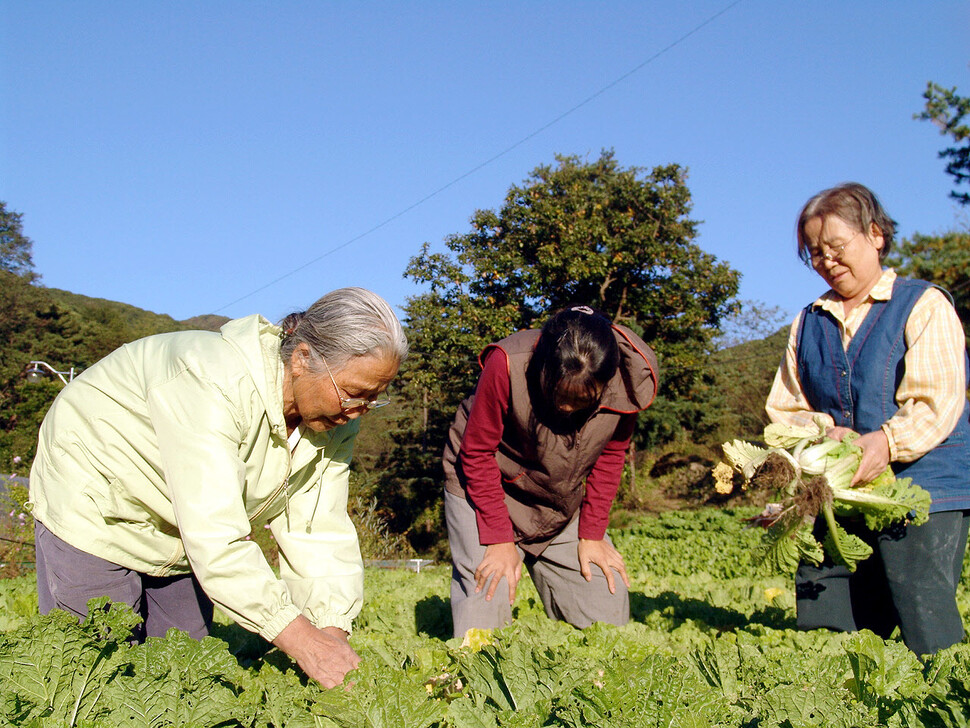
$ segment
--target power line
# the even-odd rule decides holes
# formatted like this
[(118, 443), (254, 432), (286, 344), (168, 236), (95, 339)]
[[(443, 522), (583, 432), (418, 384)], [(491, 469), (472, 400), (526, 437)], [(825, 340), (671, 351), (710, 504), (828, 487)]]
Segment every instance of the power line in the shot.
[(217, 313), (272, 286), (380, 229), (482, 169), (508, 154), (596, 99), (691, 37), (729, 11), (744, 0), (735, 0), (728, 5), (705, 20), (639, 64), (565, 111), (511, 145), (408, 206), (365, 231), (330, 249), (316, 257), (240, 297), (216, 309), (213, 313)]

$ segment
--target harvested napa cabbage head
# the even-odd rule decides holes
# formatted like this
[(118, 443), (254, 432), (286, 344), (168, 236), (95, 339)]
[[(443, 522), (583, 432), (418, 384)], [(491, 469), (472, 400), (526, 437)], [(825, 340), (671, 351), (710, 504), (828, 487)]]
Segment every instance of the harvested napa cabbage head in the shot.
[[(879, 531), (899, 522), (920, 525), (928, 519), (931, 500), (928, 492), (907, 478), (897, 479), (889, 467), (874, 480), (854, 487), (849, 486), (861, 460), (862, 450), (853, 442), (859, 436), (851, 433), (840, 441), (827, 437), (823, 421), (817, 419), (812, 427), (790, 427), (775, 422), (764, 429), (765, 447), (738, 439), (722, 445), (726, 463), (731, 469), (731, 477), (726, 476), (725, 463), (719, 463), (714, 473), (719, 492), (731, 492), (724, 489), (736, 472), (741, 474), (745, 488), (764, 490), (775, 501), (751, 522), (766, 528), (766, 557), (781, 571), (793, 573), (801, 561), (819, 565), (826, 556), (854, 571), (859, 562), (871, 555), (871, 548), (859, 537), (849, 533), (837, 522), (836, 516), (862, 518), (868, 530)], [(823, 545), (815, 538), (813, 530), (818, 516), (825, 519), (827, 533)]]

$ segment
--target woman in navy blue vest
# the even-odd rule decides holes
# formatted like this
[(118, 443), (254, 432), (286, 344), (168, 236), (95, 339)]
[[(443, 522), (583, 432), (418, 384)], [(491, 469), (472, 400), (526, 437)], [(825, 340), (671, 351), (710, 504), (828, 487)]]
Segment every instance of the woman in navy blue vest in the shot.
[(798, 254), (831, 288), (801, 312), (792, 326), (785, 355), (765, 406), (772, 421), (793, 425), (808, 425), (821, 414), (835, 439), (856, 431), (863, 456), (853, 486), (871, 480), (890, 464), (898, 477), (909, 477), (931, 493), (931, 519), (923, 526), (902, 525), (876, 534), (848, 518), (842, 525), (871, 544), (875, 552), (853, 572), (826, 559), (819, 568), (803, 563), (796, 574), (797, 625), (804, 629), (823, 627), (843, 631), (869, 629), (887, 639), (898, 625), (903, 641), (918, 655), (931, 654), (962, 640), (965, 632), (955, 599), (970, 527), (970, 409), (966, 394), (970, 374), (964, 332), (948, 294), (924, 281), (902, 279), (881, 264), (892, 246), (895, 224), (869, 189), (853, 182), (820, 192), (806, 203), (797, 222)]

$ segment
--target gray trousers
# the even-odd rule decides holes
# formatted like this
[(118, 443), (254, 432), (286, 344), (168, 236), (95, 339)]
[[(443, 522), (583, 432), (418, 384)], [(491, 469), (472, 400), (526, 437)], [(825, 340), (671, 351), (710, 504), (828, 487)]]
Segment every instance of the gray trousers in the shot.
[(134, 639), (141, 641), (146, 637), (164, 637), (169, 628), (176, 627), (198, 640), (207, 635), (212, 624), (213, 606), (193, 575), (154, 577), (125, 568), (75, 548), (58, 537), (37, 520), (35, 528), (36, 569), (39, 612), (44, 615), (56, 608), (72, 613), (81, 620), (87, 615), (87, 601), (93, 598), (107, 596), (111, 601), (128, 604), (145, 621), (135, 629)]
[[(591, 565), (592, 581), (587, 582), (580, 572), (578, 557), (578, 517), (575, 517), (537, 558), (518, 549), (549, 617), (583, 628), (597, 621), (620, 625), (628, 623), (630, 612), (628, 591), (620, 576), (614, 572), (615, 594), (610, 594), (606, 577), (597, 566)], [(455, 637), (462, 637), (469, 628), (496, 628), (511, 623), (512, 611), (507, 599), (508, 583), (503, 577), (491, 601), (485, 600), (486, 588), (476, 595), (474, 573), (484, 557), (486, 547), (480, 544), (475, 512), (467, 500), (445, 491), (444, 503), (452, 560), (451, 603)]]

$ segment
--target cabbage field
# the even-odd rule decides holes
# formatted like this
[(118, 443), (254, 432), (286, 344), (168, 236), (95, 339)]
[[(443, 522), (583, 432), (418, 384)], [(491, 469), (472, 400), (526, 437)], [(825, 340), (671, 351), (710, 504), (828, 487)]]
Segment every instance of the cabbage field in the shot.
[[(632, 622), (623, 628), (598, 624), (584, 631), (546, 619), (529, 579), (521, 583), (512, 626), (462, 642), (450, 638), (449, 566), (433, 565), (418, 572), (368, 568), (364, 606), (351, 641), (364, 660), (348, 678), (351, 687), (325, 690), (306, 682), (286, 657), (227, 621), (219, 622), (212, 636), (198, 643), (173, 630), (166, 638), (131, 647), (124, 637), (133, 615), (115, 607), (80, 625), (62, 613), (37, 618), (33, 584), (25, 578), (0, 582), (0, 724), (23, 726), (228, 726), (422, 728), (729, 726), (797, 728), (804, 726), (970, 726), (970, 644), (957, 645), (923, 664), (896, 639), (884, 641), (869, 633), (796, 632), (791, 583), (756, 562), (763, 534), (743, 524), (755, 511), (708, 509), (649, 517), (610, 535), (625, 557), (631, 577)], [(970, 613), (970, 573), (965, 571), (959, 604), (966, 623)]]

